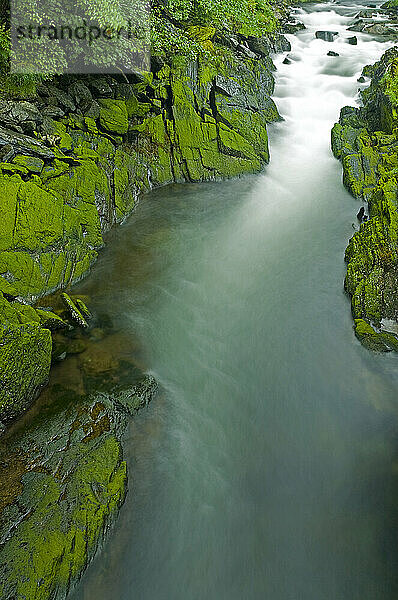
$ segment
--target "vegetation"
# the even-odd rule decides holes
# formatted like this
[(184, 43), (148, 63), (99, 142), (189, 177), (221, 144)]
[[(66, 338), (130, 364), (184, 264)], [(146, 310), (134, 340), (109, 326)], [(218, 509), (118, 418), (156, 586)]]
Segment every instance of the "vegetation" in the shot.
[[(155, 54), (172, 53), (192, 54), (211, 48), (210, 44), (202, 43), (212, 39), (216, 32), (225, 30), (237, 34), (260, 37), (266, 32), (275, 31), (278, 27), (278, 23), (275, 10), (277, 3), (276, 0), (241, 0), (237, 2), (233, 0), (195, 0), (191, 2), (187, 0), (154, 0), (152, 8), (152, 26), (151, 33), (152, 49)], [(277, 4), (283, 5), (283, 1)]]
[[(203, 53), (209, 58), (217, 55), (214, 42), (220, 34), (230, 34), (261, 37), (265, 32), (272, 32), (278, 29), (279, 10), (285, 6), (285, 0), (153, 0), (151, 7), (150, 31), (144, 31), (142, 45), (150, 41), (152, 54), (165, 57), (180, 54), (193, 58)], [(43, 79), (65, 70), (72, 61), (86, 68), (88, 64), (94, 64), (105, 70), (115, 64), (115, 57), (119, 65), (127, 64), (131, 55), (131, 43), (122, 36), (117, 45), (108, 43), (105, 39), (95, 40), (95, 44), (73, 40), (65, 40), (51, 45), (52, 49), (43, 72), (37, 64), (37, 50), (45, 40), (23, 39), (24, 56), (19, 73), (10, 74), (10, 30), (8, 1), (0, 0), (0, 72), (3, 84), (0, 93), (3, 97), (29, 98), (35, 94), (36, 85)], [(33, 23), (46, 23), (46, 19), (54, 23), (61, 23), (70, 18), (71, 24), (78, 25), (82, 19), (75, 14), (85, 15), (86, 19), (112, 31), (127, 27), (130, 13), (137, 14), (138, 6), (145, 4), (140, 0), (129, 2), (127, 13), (124, 1), (99, 0), (93, 1), (79, 0), (73, 8), (74, 14), (68, 16), (63, 5), (58, 3), (52, 4), (57, 12), (46, 13), (41, 2), (29, 0), (18, 0), (17, 5), (22, 15), (28, 14)], [(144, 14), (140, 21), (147, 21)]]

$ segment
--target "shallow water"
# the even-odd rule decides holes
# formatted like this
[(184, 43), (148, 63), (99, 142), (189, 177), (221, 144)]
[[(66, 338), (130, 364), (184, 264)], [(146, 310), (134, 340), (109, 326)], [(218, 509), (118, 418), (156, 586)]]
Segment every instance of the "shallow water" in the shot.
[[(159, 398), (132, 423), (126, 440), (132, 488), (113, 534), (75, 592), (74, 600), (228, 600), (385, 600), (398, 598), (398, 552), (397, 355), (374, 355), (359, 345), (353, 334), (349, 300), (343, 292), (344, 252), (359, 205), (341, 186), (341, 165), (330, 155), (330, 130), (343, 105), (354, 103), (361, 67), (378, 59), (389, 45), (357, 33), (358, 46), (349, 46), (343, 39), (354, 34), (344, 31), (361, 3), (340, 3), (309, 6), (298, 15), (308, 28), (292, 39), (291, 65), (282, 65), (283, 55), (276, 58), (278, 70), (275, 98), (284, 121), (270, 128), (272, 161), (262, 174), (222, 183), (167, 187), (147, 196), (129, 222), (111, 234), (112, 241), (81, 290), (95, 297), (96, 309), (106, 311), (141, 341), (145, 367), (159, 379), (163, 390)], [(334, 44), (313, 39), (317, 28), (341, 32)], [(336, 59), (325, 55), (331, 48), (341, 54)]]

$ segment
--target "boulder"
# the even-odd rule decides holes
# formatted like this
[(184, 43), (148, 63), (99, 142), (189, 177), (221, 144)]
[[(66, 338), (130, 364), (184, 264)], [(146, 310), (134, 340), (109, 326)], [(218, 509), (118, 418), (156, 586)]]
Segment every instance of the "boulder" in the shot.
[(315, 36), (318, 39), (320, 39), (326, 42), (333, 42), (335, 38), (338, 34), (338, 32), (328, 31), (316, 31)]
[(2, 324), (0, 332), (0, 410), (3, 421), (11, 420), (25, 410), (34, 400), (48, 379), (51, 361), (51, 348), (52, 344), (50, 331), (41, 327), (38, 323), (31, 322), (24, 324)]
[(103, 99), (99, 99), (100, 115), (99, 119), (101, 127), (106, 131), (111, 132), (109, 133), (124, 134), (128, 132), (128, 116), (126, 104), (125, 100)]
[(43, 159), (51, 159), (55, 158), (54, 153), (46, 146), (35, 139), (29, 136), (13, 131), (0, 127), (0, 147), (4, 146), (8, 146), (12, 147), (15, 154), (24, 154), (38, 156)]
[(88, 323), (86, 319), (80, 310), (75, 303), (70, 297), (67, 293), (62, 293), (61, 298), (70, 317), (72, 321), (81, 327), (86, 328), (88, 327)]
[(26, 168), (29, 171), (33, 173), (41, 173), (44, 165), (44, 161), (41, 158), (19, 154), (13, 159), (14, 163), (21, 166)]
[(75, 102), (78, 107), (85, 113), (89, 110), (93, 102), (93, 98), (91, 93), (88, 87), (81, 82), (75, 82), (70, 86), (69, 91)]

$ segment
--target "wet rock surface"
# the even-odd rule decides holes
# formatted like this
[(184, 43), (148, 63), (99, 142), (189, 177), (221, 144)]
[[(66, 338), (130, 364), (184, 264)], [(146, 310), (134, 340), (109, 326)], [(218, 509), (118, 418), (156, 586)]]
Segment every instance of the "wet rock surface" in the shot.
[(357, 215), (361, 227), (351, 239), (346, 251), (347, 273), (344, 286), (352, 299), (352, 311), (355, 321), (355, 333), (364, 345), (374, 350), (387, 351), (398, 349), (396, 335), (382, 330), (383, 319), (398, 321), (398, 218), (397, 208), (398, 180), (397, 94), (398, 86), (398, 48), (394, 47), (385, 53), (379, 62), (364, 68), (362, 78), (371, 77), (370, 85), (361, 94), (363, 104), (362, 108), (345, 107), (341, 110), (340, 119), (332, 131), (332, 148), (335, 156), (342, 161), (344, 184), (353, 195), (367, 204), (367, 216), (362, 206)]

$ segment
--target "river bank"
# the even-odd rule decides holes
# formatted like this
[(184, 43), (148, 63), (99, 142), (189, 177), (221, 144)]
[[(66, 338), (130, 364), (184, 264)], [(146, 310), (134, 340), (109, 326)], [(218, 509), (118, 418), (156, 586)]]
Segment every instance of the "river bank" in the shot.
[(267, 33), (261, 39), (198, 27), (192, 33), (212, 53), (194, 58), (179, 55), (169, 60), (154, 55), (152, 71), (128, 83), (111, 77), (78, 79), (58, 78), (50, 84), (42, 82), (31, 101), (2, 100), (0, 108), (0, 132), (2, 153), (0, 182), (6, 218), (3, 224), (0, 252), (0, 276), (2, 339), (0, 354), (1, 379), (0, 418), (5, 422), (17, 416), (32, 402), (48, 378), (52, 347), (49, 329), (68, 328), (54, 314), (61, 315), (52, 301), (41, 303), (38, 299), (59, 289), (64, 290), (88, 273), (104, 243), (104, 234), (130, 214), (140, 194), (154, 187), (182, 181), (205, 181), (257, 171), (269, 159), (267, 124), (280, 118), (271, 96), (274, 84), (271, 53), (289, 47), (281, 33)]
[(377, 63), (364, 68), (361, 78), (370, 80), (369, 84), (361, 93), (361, 108), (343, 107), (339, 122), (332, 130), (332, 147), (335, 156), (342, 160), (344, 184), (355, 197), (364, 203), (358, 210), (359, 229), (353, 236), (346, 250), (347, 274), (344, 285), (352, 300), (352, 311), (355, 322), (355, 333), (364, 345), (373, 350), (382, 351), (398, 350), (397, 333), (398, 302), (397, 291), (398, 281), (397, 260), (398, 256), (397, 203), (397, 169), (398, 165), (396, 127), (397, 122), (396, 109), (396, 68), (398, 55), (396, 46), (387, 51)]

